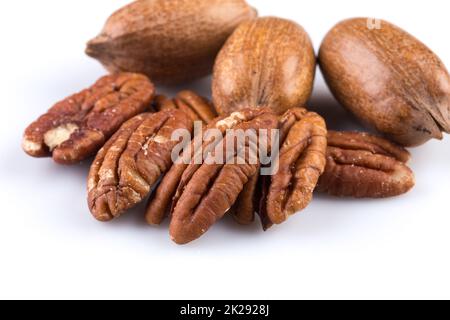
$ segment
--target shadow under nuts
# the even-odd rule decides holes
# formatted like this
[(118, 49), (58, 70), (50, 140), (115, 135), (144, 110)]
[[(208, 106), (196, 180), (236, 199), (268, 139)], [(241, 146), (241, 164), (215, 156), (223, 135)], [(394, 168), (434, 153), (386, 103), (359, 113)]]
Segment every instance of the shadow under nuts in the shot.
[(115, 12), (108, 20), (99, 36), (88, 43), (86, 53), (90, 56), (97, 59), (111, 72), (124, 71), (144, 73), (156, 82), (170, 84), (179, 83), (202, 77), (211, 73), (216, 55), (227, 39), (239, 24), (257, 16), (256, 11), (243, 0), (140, 0), (132, 3)]
[(280, 115), (290, 108), (304, 106), (311, 94), (315, 73), (316, 59), (310, 38), (302, 27), (295, 23), (288, 20), (268, 17), (253, 20), (240, 25), (229, 39), (218, 55), (214, 69), (212, 89), (213, 101), (219, 114), (225, 114), (245, 108), (254, 107), (269, 107)]
[(375, 128), (396, 142), (405, 146), (418, 146), (433, 138), (442, 139), (442, 132), (450, 133), (450, 77), (442, 61), (429, 49), (414, 37), (397, 27), (385, 21), (380, 21), (379, 26), (372, 26), (369, 19), (359, 19), (345, 20), (333, 28), (326, 37), (321, 47), (319, 55), (320, 65), (326, 80), (332, 92), (339, 101), (365, 123)]
[(362, 198), (383, 198), (397, 196), (408, 192), (415, 184), (414, 174), (406, 164), (410, 158), (409, 151), (384, 139), (366, 133), (329, 131), (328, 136), (327, 163), (325, 171), (320, 180), (318, 190), (336, 196)]
[(155, 113), (143, 113), (126, 122), (99, 152), (90, 170), (88, 181), (88, 205), (95, 218), (101, 221), (109, 221), (119, 216), (128, 209), (132, 208), (150, 194), (151, 190), (163, 174), (170, 169), (172, 162), (172, 149), (180, 142), (172, 140), (172, 133), (178, 129), (192, 130), (193, 124), (191, 120), (184, 112), (177, 110), (168, 110)]
[(45, 114), (27, 128), (25, 132), (22, 145), (25, 152), (34, 157), (52, 157), (58, 164), (76, 164), (94, 155), (103, 145), (120, 127), (123, 123), (136, 115), (145, 111), (150, 107), (155, 91), (153, 85), (145, 75), (124, 73), (103, 77), (90, 88), (71, 96), (56, 104)]

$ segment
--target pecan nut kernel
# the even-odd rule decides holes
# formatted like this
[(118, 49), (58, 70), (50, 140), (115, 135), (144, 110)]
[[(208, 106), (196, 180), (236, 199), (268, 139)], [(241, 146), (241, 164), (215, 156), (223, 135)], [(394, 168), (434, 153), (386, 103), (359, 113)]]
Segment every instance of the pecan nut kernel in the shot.
[(125, 73), (103, 77), (91, 87), (56, 104), (45, 114), (27, 128), (24, 134), (22, 146), (26, 153), (34, 157), (52, 157), (58, 164), (73, 164), (78, 163), (94, 155), (102, 146), (120, 127), (123, 123), (138, 114), (143, 112), (149, 107), (154, 95), (154, 86), (147, 77), (138, 74)]
[(382, 138), (365, 133), (329, 131), (328, 136), (327, 163), (325, 171), (320, 180), (318, 190), (336, 196), (362, 198), (383, 198), (397, 196), (405, 193), (414, 187), (415, 181), (413, 172), (406, 164), (410, 158), (409, 151)]
[[(182, 161), (173, 165), (163, 178), (153, 194), (151, 196), (148, 203), (146, 214), (146, 220), (151, 225), (157, 225), (161, 224), (168, 214), (171, 209), (172, 201), (176, 192), (182, 176), (192, 159), (197, 159), (205, 154), (212, 151), (221, 141), (211, 141), (204, 136), (196, 136), (192, 141), (190, 149), (186, 150), (181, 156)], [(228, 116), (224, 116), (214, 119), (209, 125), (204, 128), (205, 133), (211, 129), (218, 129), (223, 137), (226, 133), (226, 131), (241, 123), (246, 119), (245, 116), (249, 117), (253, 114), (249, 111), (246, 113), (237, 112)], [(262, 110), (263, 113), (268, 112), (267, 108), (266, 110)], [(253, 113), (258, 114), (256, 110), (252, 110)]]
[(290, 216), (307, 207), (312, 200), (313, 194), (319, 179), (325, 168), (326, 161), (327, 131), (324, 119), (317, 114), (300, 108), (294, 108), (287, 111), (281, 118), (281, 145), (279, 157), (278, 172), (262, 183), (264, 189), (262, 195), (259, 213), (265, 230), (269, 228), (274, 224), (281, 224)]
[(146, 113), (136, 116), (124, 124), (99, 152), (91, 168), (88, 181), (88, 205), (95, 218), (101, 221), (108, 221), (119, 216), (128, 209), (133, 207), (147, 197), (158, 180), (172, 165), (172, 150), (178, 142), (171, 139), (173, 132), (178, 129), (184, 129), (191, 133), (193, 125), (191, 120), (185, 113), (178, 110), (166, 110), (154, 114)]
[[(216, 136), (211, 140), (204, 142), (201, 149), (194, 150), (194, 160), (196, 152), (200, 152), (204, 157), (200, 163), (194, 162), (187, 164), (178, 164), (172, 167), (171, 171), (162, 182), (163, 190), (174, 191), (165, 187), (177, 185), (172, 204), (172, 217), (170, 225), (170, 234), (173, 241), (179, 244), (185, 244), (202, 236), (215, 222), (223, 217), (233, 205), (249, 178), (255, 175), (260, 165), (258, 156), (259, 144), (251, 139), (245, 139), (244, 143), (233, 148), (227, 148), (235, 137), (231, 132), (246, 132), (253, 131), (259, 142), (260, 128), (269, 131), (277, 128), (278, 124), (277, 116), (267, 108), (245, 109), (214, 121), (208, 128), (213, 128), (222, 134), (220, 139)], [(221, 161), (210, 161), (217, 156), (219, 148), (222, 152), (219, 157)], [(155, 204), (167, 203), (158, 200)], [(150, 210), (147, 214), (155, 211)]]
[(185, 112), (190, 116), (193, 121), (201, 121), (208, 124), (217, 117), (217, 113), (211, 103), (205, 98), (198, 95), (192, 91), (185, 90), (178, 93), (176, 97), (172, 99), (168, 99), (168, 98), (162, 95), (158, 95), (155, 99), (154, 104), (154, 108), (158, 111), (169, 109), (178, 109)]

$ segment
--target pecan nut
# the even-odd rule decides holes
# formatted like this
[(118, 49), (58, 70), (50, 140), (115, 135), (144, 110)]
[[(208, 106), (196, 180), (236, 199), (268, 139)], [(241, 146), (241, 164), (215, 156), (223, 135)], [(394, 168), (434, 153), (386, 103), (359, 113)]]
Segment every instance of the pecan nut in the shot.
[(169, 109), (178, 109), (183, 111), (189, 115), (193, 121), (201, 121), (208, 124), (217, 117), (217, 113), (212, 105), (206, 98), (199, 96), (194, 92), (186, 90), (178, 93), (176, 97), (172, 99), (168, 99), (166, 96), (160, 95), (155, 98), (154, 104), (154, 108), (158, 111)]
[(133, 118), (124, 124), (99, 152), (91, 168), (88, 183), (88, 201), (89, 207), (94, 217), (101, 221), (108, 221), (120, 215), (140, 202), (149, 194), (152, 188), (163, 174), (169, 169), (172, 163), (172, 150), (178, 142), (172, 140), (172, 135), (175, 130), (182, 129), (192, 131), (192, 121), (185, 113), (178, 110), (167, 110), (156, 113), (144, 113)]
[[(190, 164), (183, 173), (172, 204), (172, 219), (170, 225), (170, 233), (172, 240), (179, 244), (185, 244), (202, 236), (213, 224), (227, 213), (236, 201), (244, 186), (258, 171), (260, 166), (259, 157), (255, 163), (250, 162), (252, 155), (258, 157), (259, 141), (255, 143), (246, 141), (241, 150), (238, 146), (232, 150), (227, 149), (229, 139), (235, 139), (227, 134), (223, 138), (223, 163), (211, 163), (207, 161), (209, 154), (202, 164)], [(278, 117), (268, 109), (263, 109), (248, 109), (234, 113), (229, 117), (216, 123), (216, 125), (233, 129), (237, 132), (242, 131), (252, 130), (259, 136), (260, 129), (270, 131), (278, 128)]]
[(364, 133), (329, 131), (328, 136), (327, 163), (325, 172), (321, 177), (318, 190), (336, 196), (362, 198), (383, 198), (397, 196), (405, 193), (414, 187), (415, 181), (413, 172), (406, 164), (410, 158), (409, 151), (382, 138)]
[(317, 114), (300, 108), (294, 108), (287, 111), (282, 117), (280, 126), (281, 144), (278, 167), (278, 172), (270, 177), (264, 177), (262, 184), (262, 189), (259, 212), (265, 231), (274, 224), (281, 224), (290, 216), (307, 207), (312, 200), (313, 194), (319, 179), (325, 168), (326, 161), (327, 131), (324, 119)]
[[(184, 160), (174, 164), (163, 178), (153, 194), (151, 196), (148, 203), (146, 213), (146, 219), (149, 224), (154, 225), (158, 225), (162, 223), (170, 211), (173, 198), (177, 190), (178, 185), (184, 172), (192, 159), (197, 159), (215, 148), (220, 141), (210, 141), (204, 136), (196, 136), (193, 140), (189, 149), (181, 155)], [(217, 118), (206, 127), (204, 128), (206, 133), (208, 129), (217, 129), (221, 132), (221, 136), (225, 135), (227, 130), (240, 123), (245, 120), (239, 113), (235, 113), (227, 117), (228, 116), (224, 116)], [(263, 110), (262, 112), (267, 112), (267, 110)], [(250, 114), (250, 110), (246, 113)]]
[[(210, 141), (205, 141), (203, 136), (198, 137), (194, 137), (189, 149), (184, 152), (180, 157), (185, 160), (175, 163), (162, 179), (160, 183), (150, 197), (148, 202), (145, 216), (149, 225), (160, 225), (168, 215), (171, 208), (172, 200), (175, 195), (178, 185), (184, 172), (188, 166), (191, 159), (195, 159), (205, 151), (210, 150), (216, 146)], [(222, 136), (227, 128), (228, 127), (216, 125), (225, 118), (224, 117), (216, 119), (206, 127), (204, 126), (205, 129), (216, 128), (221, 130)], [(197, 142), (199, 138), (202, 140)]]
[[(259, 129), (272, 130), (277, 128), (278, 122), (277, 116), (267, 108), (259, 109), (246, 109), (218, 119), (209, 125), (207, 129), (217, 129), (222, 134), (220, 138), (208, 139), (202, 136), (200, 146), (185, 152), (182, 156), (191, 159), (190, 163), (183, 161), (174, 165), (162, 181), (149, 205), (147, 213), (147, 222), (152, 223), (160, 223), (164, 217), (163, 213), (171, 205), (172, 218), (170, 225), (170, 233), (173, 240), (179, 244), (185, 244), (202, 236), (213, 224), (227, 213), (236, 200), (249, 178), (255, 175), (259, 167)], [(234, 129), (234, 132), (244, 132), (253, 131), (258, 137), (258, 142), (254, 144), (246, 139), (244, 145), (239, 145), (231, 150), (227, 148), (231, 139), (236, 138), (232, 135), (228, 135), (230, 129)], [(217, 149), (222, 148), (222, 161), (207, 161), (216, 156)], [(199, 153), (202, 157), (200, 162), (192, 161), (196, 159)], [(268, 139), (266, 148), (270, 148), (271, 141)], [(256, 161), (252, 162), (254, 156)]]
[(260, 188), (258, 188), (260, 183), (262, 183), (263, 178), (260, 178), (259, 169), (253, 177), (252, 176), (244, 187), (231, 211), (233, 217), (236, 222), (242, 225), (248, 225), (255, 221), (255, 213), (259, 207), (258, 203), (256, 202), (259, 198), (259, 194)]
[(25, 152), (34, 157), (52, 157), (57, 163), (66, 164), (74, 164), (82, 161), (94, 155), (102, 146), (120, 127), (126, 121), (138, 114), (143, 112), (149, 107), (154, 95), (154, 86), (147, 77), (138, 74), (125, 73), (103, 77), (91, 87), (56, 104), (45, 114), (27, 128), (25, 132), (22, 145)]

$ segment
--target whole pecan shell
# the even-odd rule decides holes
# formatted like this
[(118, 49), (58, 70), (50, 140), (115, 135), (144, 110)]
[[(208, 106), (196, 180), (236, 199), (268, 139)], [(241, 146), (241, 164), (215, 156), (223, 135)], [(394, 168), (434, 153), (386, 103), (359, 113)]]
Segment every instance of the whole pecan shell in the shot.
[(27, 128), (25, 132), (22, 145), (25, 152), (34, 157), (52, 157), (58, 164), (74, 164), (82, 161), (94, 155), (103, 145), (120, 127), (123, 123), (136, 115), (145, 111), (149, 107), (154, 95), (154, 86), (147, 77), (138, 74), (125, 73), (102, 77), (91, 87), (56, 104), (45, 114)]
[(410, 158), (410, 154), (407, 150), (384, 139), (366, 133), (329, 131), (328, 136), (327, 164), (325, 171), (320, 180), (318, 190), (335, 196), (363, 198), (381, 198), (397, 196), (408, 192), (415, 184), (414, 175), (411, 169), (405, 165)]
[(172, 163), (172, 150), (178, 142), (172, 140), (172, 133), (179, 128), (192, 132), (192, 121), (184, 112), (177, 110), (166, 110), (154, 114), (146, 113), (136, 116), (124, 124), (120, 129), (106, 144), (98, 154), (90, 170), (88, 184), (88, 205), (95, 218), (101, 221), (109, 221), (140, 202), (150, 193), (152, 188), (163, 174), (169, 169)]
[(450, 133), (450, 76), (442, 60), (421, 42), (410, 34), (387, 21), (378, 20), (379, 26), (370, 27), (372, 19), (364, 18), (344, 20), (338, 24), (328, 33), (323, 42), (319, 54), (320, 66), (326, 82), (337, 100), (365, 124), (376, 129), (390, 139), (404, 146), (418, 146), (433, 138), (442, 140), (443, 132)]
[(281, 145), (279, 157), (279, 168), (277, 173), (271, 177), (265, 177), (268, 181), (262, 182), (266, 187), (263, 194), (260, 211), (264, 229), (268, 228), (273, 224), (281, 224), (290, 216), (307, 207), (311, 201), (320, 176), (324, 171), (326, 163), (327, 131), (324, 119), (317, 114), (300, 108), (294, 108), (287, 111), (281, 118)]
[[(172, 218), (170, 226), (170, 233), (173, 240), (179, 244), (185, 244), (202, 236), (213, 224), (227, 213), (236, 201), (244, 186), (258, 171), (260, 163), (251, 163), (249, 159), (252, 152), (258, 153), (259, 145), (255, 149), (247, 142), (241, 150), (224, 150), (223, 164), (203, 162), (203, 164), (190, 164), (183, 173), (174, 198), (172, 208)], [(278, 129), (278, 118), (268, 109), (247, 109), (240, 112), (236, 112), (229, 117), (216, 123), (216, 126), (224, 126), (236, 130), (254, 130), (257, 135), (260, 129), (271, 130)], [(227, 145), (228, 139), (234, 139), (227, 135), (223, 139), (225, 149)], [(237, 159), (243, 149), (245, 154), (244, 158)], [(243, 159), (242, 163), (237, 162)], [(235, 162), (230, 162), (231, 158)]]
[(176, 97), (172, 99), (168, 99), (168, 98), (162, 95), (158, 95), (155, 99), (154, 104), (154, 108), (158, 111), (169, 109), (178, 109), (183, 111), (189, 115), (193, 121), (201, 121), (208, 124), (218, 116), (212, 104), (205, 98), (198, 95), (192, 91), (185, 90), (178, 93)]
[(293, 21), (271, 17), (264, 17), (242, 23), (234, 32), (222, 48), (215, 62), (212, 86), (213, 101), (218, 113), (222, 115), (245, 108), (251, 108), (263, 106), (272, 108), (280, 116), (290, 108), (301, 106), (306, 103), (312, 92), (316, 66), (316, 59), (313, 46), (309, 36), (303, 28)]
[(146, 74), (158, 83), (173, 84), (182, 83), (206, 76), (210, 74), (217, 54), (227, 39), (242, 22), (250, 20), (257, 16), (256, 11), (243, 0), (141, 0), (131, 2), (114, 13), (110, 16), (100, 34), (87, 44), (86, 54), (98, 60), (111, 72), (123, 71), (136, 72)]

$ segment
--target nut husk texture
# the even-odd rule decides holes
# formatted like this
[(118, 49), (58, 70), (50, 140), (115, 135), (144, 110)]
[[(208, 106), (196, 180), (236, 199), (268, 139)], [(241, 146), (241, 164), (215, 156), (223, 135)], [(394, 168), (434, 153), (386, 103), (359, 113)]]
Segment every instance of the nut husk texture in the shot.
[(220, 115), (250, 107), (269, 107), (281, 116), (289, 108), (303, 106), (311, 95), (315, 73), (316, 59), (310, 38), (302, 27), (292, 21), (270, 17), (257, 19), (244, 23), (236, 29), (219, 54), (215, 63), (212, 89), (213, 93), (213, 102)]
[(370, 28), (370, 19), (358, 18), (341, 22), (330, 31), (323, 42), (319, 55), (320, 65), (326, 80), (332, 92), (339, 101), (365, 123), (373, 127), (393, 140), (405, 146), (418, 146), (433, 138), (442, 139), (442, 132), (450, 132), (450, 77), (443, 63), (434, 53), (418, 40), (401, 29), (385, 21), (381, 21), (380, 28)]
[(86, 53), (90, 56), (97, 59), (111, 72), (124, 71), (132, 71), (147, 74), (154, 82), (172, 84), (195, 79), (207, 75), (211, 72), (215, 57), (227, 39), (239, 24), (256, 16), (256, 11), (243, 0), (140, 0), (132, 3), (115, 12), (108, 20), (99, 36), (88, 42)]

